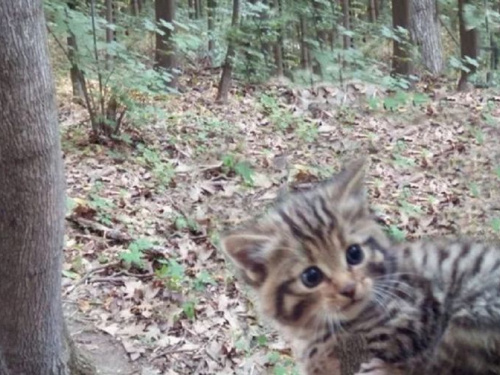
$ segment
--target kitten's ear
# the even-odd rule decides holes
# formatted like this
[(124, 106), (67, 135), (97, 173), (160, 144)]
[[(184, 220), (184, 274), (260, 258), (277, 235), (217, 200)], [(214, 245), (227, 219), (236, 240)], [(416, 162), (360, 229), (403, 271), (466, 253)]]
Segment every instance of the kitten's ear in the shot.
[(345, 165), (341, 172), (334, 176), (328, 186), (328, 190), (333, 203), (336, 204), (336, 208), (347, 220), (355, 220), (368, 215), (369, 211), (364, 182), (366, 158), (359, 158)]
[(364, 180), (365, 176), (365, 168), (367, 163), (365, 157), (361, 157), (345, 165), (341, 172), (335, 177), (335, 182), (339, 189), (340, 195), (342, 199), (355, 198), (363, 200), (366, 200)]
[(266, 250), (270, 245), (271, 239), (267, 236), (243, 231), (230, 233), (222, 237), (221, 242), (222, 250), (225, 252), (238, 268), (246, 282), (252, 287), (257, 288), (262, 285), (267, 276), (266, 258), (265, 257)]

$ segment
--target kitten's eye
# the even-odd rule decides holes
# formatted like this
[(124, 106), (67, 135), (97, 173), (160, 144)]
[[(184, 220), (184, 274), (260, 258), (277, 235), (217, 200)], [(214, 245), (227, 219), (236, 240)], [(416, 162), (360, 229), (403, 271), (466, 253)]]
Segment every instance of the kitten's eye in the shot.
[(360, 264), (363, 260), (364, 258), (364, 254), (361, 248), (358, 244), (354, 244), (350, 246), (349, 246), (346, 253), (346, 259), (348, 264), (351, 265), (356, 265)]
[(321, 270), (317, 267), (315, 266), (311, 266), (304, 270), (301, 276), (301, 279), (303, 283), (306, 287), (311, 288), (315, 287), (321, 283), (323, 279), (323, 274)]

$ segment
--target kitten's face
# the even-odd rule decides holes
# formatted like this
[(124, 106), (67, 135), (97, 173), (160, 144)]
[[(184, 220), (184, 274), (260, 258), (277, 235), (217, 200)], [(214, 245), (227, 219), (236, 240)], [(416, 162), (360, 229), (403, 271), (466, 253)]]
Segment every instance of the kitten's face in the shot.
[(292, 195), (252, 226), (230, 234), (222, 239), (223, 248), (242, 272), (244, 280), (258, 292), (259, 301), (264, 313), (284, 326), (302, 328), (303, 332), (318, 331), (326, 325), (333, 328), (340, 322), (348, 322), (354, 320), (376, 296), (377, 282), (392, 270), (392, 263), (385, 249), (388, 244), (386, 237), (369, 214), (363, 190), (363, 179), (362, 164), (357, 162), (330, 181), (320, 185), (309, 192)]

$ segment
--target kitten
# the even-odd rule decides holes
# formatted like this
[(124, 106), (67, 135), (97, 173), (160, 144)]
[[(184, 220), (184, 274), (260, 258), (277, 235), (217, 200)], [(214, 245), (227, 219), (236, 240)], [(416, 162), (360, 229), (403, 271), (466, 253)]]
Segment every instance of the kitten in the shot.
[(244, 281), (256, 291), (262, 314), (271, 320), (291, 342), (304, 373), (330, 375), (339, 373), (335, 349), (337, 339), (359, 334), (364, 338), (370, 358), (361, 368), (359, 373), (373, 375), (396, 374), (487, 375), (500, 374), (500, 247), (470, 241), (437, 239), (393, 246), (370, 214), (364, 190), (363, 161), (356, 161), (330, 180), (320, 184), (308, 191), (293, 194), (281, 202), (263, 217), (223, 237), (222, 248), (238, 268)]

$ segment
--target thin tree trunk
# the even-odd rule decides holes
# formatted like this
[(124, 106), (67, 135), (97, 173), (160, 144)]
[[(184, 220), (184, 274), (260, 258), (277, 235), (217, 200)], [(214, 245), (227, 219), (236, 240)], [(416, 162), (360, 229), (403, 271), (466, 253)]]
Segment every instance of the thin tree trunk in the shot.
[(208, 36), (209, 40), (208, 41), (208, 51), (211, 52), (215, 49), (215, 42), (214, 38), (215, 26), (215, 13), (217, 4), (216, 0), (207, 0), (207, 18)]
[(54, 88), (48, 54), (46, 29), (41, 0), (18, 0), (0, 2), (0, 90), (0, 174), (2, 181), (0, 188), (0, 330), (0, 374), (47, 375), (67, 375), (69, 371), (64, 357), (62, 304), (61, 299), (61, 276), (64, 234), (65, 195), (64, 180)]
[(72, 85), (73, 99), (79, 102), (83, 102), (84, 96), (80, 73), (77, 63), (77, 53), (78, 49), (76, 39), (73, 33), (69, 30), (69, 36), (67, 37), (68, 55), (71, 65), (70, 72), (70, 76)]
[[(234, 39), (230, 39), (228, 44), (228, 48), (220, 80), (217, 94), (216, 101), (223, 103), (227, 102), (229, 91), (231, 84), (232, 78), (232, 74), (234, 59), (236, 52)], [(232, 21), (231, 25), (234, 31), (238, 27), (239, 23), (240, 11), (240, 0), (233, 0)]]
[(194, 0), (195, 8), (195, 19), (199, 19), (202, 18), (202, 5), (201, 1), (203, 0)]
[(307, 31), (305, 16), (300, 16), (299, 21), (299, 26), (298, 30), (300, 45), (300, 54), (301, 68), (305, 70), (309, 69), (310, 68), (310, 64), (308, 45), (306, 39), (306, 29)]
[[(401, 42), (394, 40), (393, 43), (393, 60), (392, 67), (393, 73), (401, 75), (407, 75), (411, 74), (411, 58), (409, 49), (406, 41)], [(400, 27), (409, 31), (410, 21), (410, 0), (392, 0), (392, 6), (393, 26), (395, 30)]]
[[(280, 77), (284, 76), (283, 48), (284, 31), (282, 27), (278, 27), (277, 34), (277, 38), (273, 45), (273, 51), (276, 69), (276, 76)], [(271, 4), (272, 8), (277, 10), (278, 17), (282, 17), (282, 8), (280, 0), (273, 0)]]
[(412, 36), (412, 40), (418, 45), (421, 52), (423, 65), (432, 75), (440, 75), (444, 68), (443, 50), (442, 46), (440, 24), (436, 0), (410, 0), (411, 25), (410, 29)]
[[(350, 4), (349, 0), (341, 0), (342, 9), (343, 17), (343, 26), (346, 31), (348, 31), (351, 29), (350, 18)], [(347, 49), (351, 47), (352, 40), (351, 42), (351, 37), (347, 35), (343, 35), (343, 49)]]
[(377, 7), (376, 0), (368, 0), (368, 17), (369, 21), (373, 23), (377, 21), (378, 16), (377, 11)]
[(175, 87), (177, 83), (175, 70), (176, 66), (175, 46), (173, 39), (173, 31), (169, 28), (163, 26), (159, 23), (162, 20), (172, 25), (175, 18), (175, 0), (155, 0), (155, 6), (156, 20), (159, 24), (159, 28), (164, 32), (163, 36), (158, 33), (156, 35), (156, 52), (155, 56), (156, 66), (164, 69), (171, 74), (171, 80), (168, 85), (171, 87)]
[[(462, 59), (468, 58), (477, 60), (478, 54), (478, 32), (476, 28), (471, 29), (467, 29), (466, 21), (464, 15), (464, 5), (470, 2), (468, 0), (458, 0), (459, 23), (460, 35), (460, 46)], [(467, 90), (469, 85), (468, 82), (469, 77), (476, 72), (476, 66), (466, 62), (465, 64), (469, 71), (462, 70), (458, 85), (458, 90), (463, 91)]]
[[(111, 26), (113, 23), (113, 0), (106, 0), (105, 4), (106, 6), (106, 20), (107, 24), (106, 31), (106, 42), (108, 45), (108, 49), (110, 44), (114, 41), (115, 34), (112, 27)], [(112, 58), (110, 54), (106, 52), (106, 67), (108, 71), (111, 69), (112, 62)]]
[(130, 0), (130, 9), (131, 15), (136, 16), (138, 16), (140, 12), (139, 5), (139, 0)]
[(194, 19), (195, 17), (195, 5), (194, 0), (188, 0), (188, 15), (189, 19)]
[[(71, 66), (70, 71), (70, 76), (72, 84), (73, 99), (78, 102), (83, 102), (84, 98), (83, 84), (81, 80), (81, 73), (79, 69), (77, 61), (78, 49), (76, 37), (70, 28), (68, 23), (68, 30), (67, 44), (68, 50), (68, 58), (70, 61)], [(69, 10), (73, 10), (77, 7), (75, 1), (68, 1), (67, 6)], [(66, 19), (68, 20), (69, 16), (66, 12)]]

